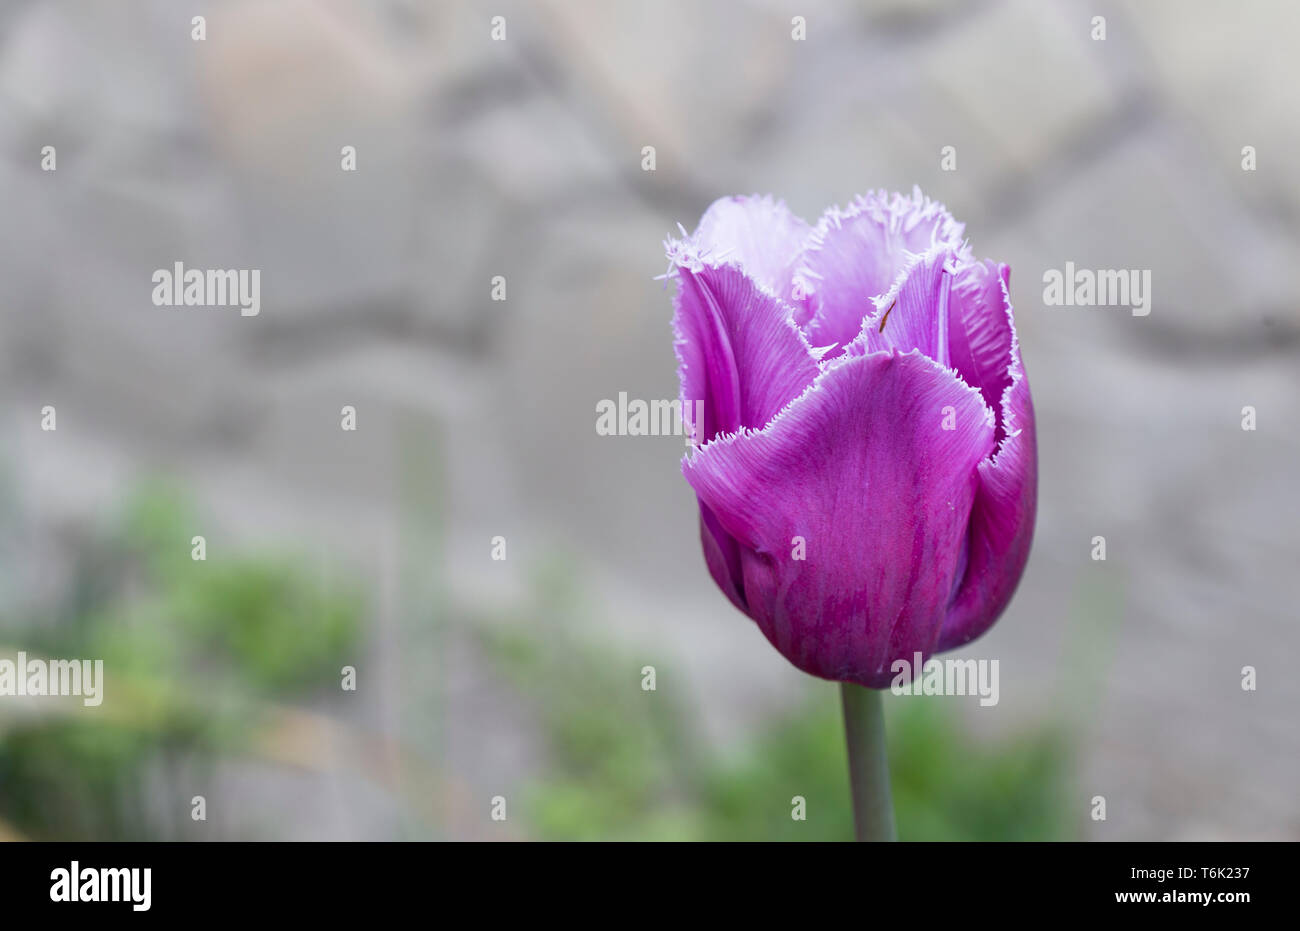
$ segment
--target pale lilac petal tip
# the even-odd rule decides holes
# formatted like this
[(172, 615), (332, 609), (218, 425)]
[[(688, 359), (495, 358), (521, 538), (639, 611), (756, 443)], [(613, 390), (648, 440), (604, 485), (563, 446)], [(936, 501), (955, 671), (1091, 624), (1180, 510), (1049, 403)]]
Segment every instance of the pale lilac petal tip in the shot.
[(911, 197), (879, 191), (858, 198), (846, 208), (832, 208), (823, 216), (811, 236), (794, 278), (796, 291), (806, 299), (809, 316), (804, 328), (811, 345), (848, 344), (859, 332), (863, 319), (875, 310), (874, 299), (886, 293), (913, 258), (943, 245), (962, 261), (969, 261), (969, 250), (963, 239), (964, 226), (953, 219), (943, 205), (924, 197), (917, 189)]

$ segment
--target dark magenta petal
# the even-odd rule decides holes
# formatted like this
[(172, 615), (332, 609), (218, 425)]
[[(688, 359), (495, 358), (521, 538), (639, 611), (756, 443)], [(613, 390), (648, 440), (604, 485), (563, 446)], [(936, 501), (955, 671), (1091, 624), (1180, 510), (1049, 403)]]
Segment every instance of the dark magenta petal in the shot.
[[(746, 431), (711, 442), (683, 463), (683, 471), (707, 512), (738, 547), (744, 608), (774, 645), (799, 668), (822, 677), (880, 687), (889, 685), (891, 661), (931, 652), (946, 617), (977, 486), (976, 468), (994, 449), (994, 418), (976, 391), (921, 354), (877, 353), (845, 358), (828, 367), (812, 387), (762, 430)], [(804, 539), (804, 560), (794, 558), (798, 536)]]
[(1010, 340), (1010, 364), (1005, 374), (1008, 384), (1000, 403), (999, 446), (994, 458), (980, 463), (977, 472), (979, 482), (970, 520), (965, 568), (936, 649), (949, 650), (982, 635), (997, 619), (1010, 601), (1026, 565), (1031, 545), (1036, 514), (1037, 469), (1035, 420), (1031, 397), (1011, 319), (1011, 309), (1004, 271), (998, 278), (1002, 284), (1000, 306), (1004, 309)]
[(707, 568), (717, 585), (738, 609), (747, 613), (747, 605), (742, 588), (743, 580), (740, 549), (737, 543), (720, 525), (708, 507), (700, 502), (700, 535)]
[(810, 317), (804, 325), (805, 336), (813, 347), (837, 346), (834, 356), (859, 334), (863, 321), (877, 310), (874, 299), (887, 293), (915, 256), (944, 245), (964, 259), (967, 254), (962, 238), (964, 227), (950, 216), (943, 205), (923, 197), (918, 189), (911, 197), (881, 191), (858, 198), (846, 209), (832, 208), (823, 217), (810, 238), (800, 267), (795, 274), (796, 290), (805, 297)]
[(676, 276), (678, 284), (674, 322), (684, 416), (691, 418), (695, 401), (703, 401), (703, 421), (697, 434), (699, 442), (746, 427), (763, 427), (789, 402), (800, 395), (817, 374), (818, 367), (803, 338), (790, 319), (790, 310), (734, 265), (712, 266), (679, 255)]

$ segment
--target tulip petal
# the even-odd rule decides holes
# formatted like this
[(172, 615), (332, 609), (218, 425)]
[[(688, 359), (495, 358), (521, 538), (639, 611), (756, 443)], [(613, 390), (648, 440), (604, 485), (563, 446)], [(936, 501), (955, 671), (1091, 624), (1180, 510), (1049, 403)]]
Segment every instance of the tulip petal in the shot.
[[(952, 365), (967, 383), (980, 389), (989, 407), (1000, 414), (1004, 392), (1011, 383), (1012, 323), (1007, 295), (1009, 286), (1009, 267), (986, 260), (965, 266), (957, 274), (949, 297), (951, 315), (949, 341)], [(1006, 431), (999, 415), (999, 442)]]
[[(677, 265), (678, 286), (673, 323), (680, 378), (683, 417), (697, 444), (722, 433), (763, 426), (809, 386), (818, 373), (818, 364), (784, 306), (734, 265), (710, 266), (702, 262), (692, 243), (678, 244), (672, 254)], [(706, 564), (717, 585), (742, 610), (746, 609), (741, 583), (740, 554), (735, 540), (728, 536), (707, 508), (701, 505), (700, 530)]]
[(714, 202), (703, 215), (694, 236), (694, 241), (701, 254), (713, 264), (738, 264), (752, 278), (787, 304), (794, 304), (792, 292), (794, 271), (801, 259), (802, 249), (812, 229), (805, 221), (791, 212), (784, 203), (766, 195), (724, 197)]
[[(684, 418), (697, 429), (694, 435), (700, 443), (721, 433), (765, 426), (780, 410), (804, 391), (818, 373), (818, 366), (801, 334), (791, 321), (789, 310), (734, 265), (712, 266), (697, 262), (678, 264), (674, 324)], [(695, 424), (695, 401), (702, 402), (702, 423)]]
[[(917, 353), (879, 353), (848, 357), (829, 366), (809, 389), (762, 430), (748, 430), (712, 441), (683, 463), (683, 473), (723, 531), (738, 544), (745, 610), (774, 645), (800, 669), (822, 677), (884, 688), (890, 682), (892, 660), (931, 653), (947, 611), (976, 489), (975, 468), (993, 449), (994, 419), (978, 394), (932, 360)], [(795, 537), (806, 540), (803, 560), (794, 558)]]
[(1014, 594), (1030, 553), (1036, 512), (1037, 486), (1036, 428), (1032, 402), (1013, 324), (1005, 273), (1000, 274), (1002, 301), (1010, 337), (1010, 364), (1005, 373), (1009, 382), (1001, 399), (999, 428), (1000, 444), (994, 457), (979, 464), (977, 474), (979, 484), (971, 514), (965, 565), (936, 648), (941, 651), (955, 648), (983, 634), (998, 618)]
[(846, 354), (859, 355), (865, 352), (888, 351), (908, 352), (915, 349), (944, 366), (949, 368), (949, 297), (953, 276), (951, 268), (952, 253), (945, 245), (913, 258), (907, 268), (886, 294), (876, 300), (876, 311), (864, 321), (860, 334), (848, 348)]
[(811, 317), (804, 327), (809, 343), (814, 346), (837, 345), (843, 348), (859, 334), (864, 319), (876, 311), (873, 299), (888, 292), (914, 255), (926, 253), (943, 243), (964, 259), (968, 251), (962, 240), (964, 226), (954, 220), (942, 205), (922, 196), (918, 188), (911, 197), (881, 191), (857, 198), (847, 209), (832, 208), (823, 217), (809, 239), (800, 268), (795, 273), (796, 288), (806, 296)]
[(743, 577), (739, 545), (720, 525), (716, 517), (708, 507), (700, 502), (700, 534), (706, 565), (715, 583), (735, 606), (744, 613), (748, 610), (744, 593), (742, 589)]

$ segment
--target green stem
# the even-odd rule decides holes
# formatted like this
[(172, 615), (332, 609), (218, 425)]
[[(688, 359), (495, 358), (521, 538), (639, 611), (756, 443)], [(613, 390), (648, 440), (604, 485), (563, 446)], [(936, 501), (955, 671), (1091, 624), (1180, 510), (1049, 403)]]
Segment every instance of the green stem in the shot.
[(841, 686), (850, 780), (855, 820), (855, 836), (858, 841), (897, 841), (890, 787), (881, 696), (880, 691), (845, 682)]

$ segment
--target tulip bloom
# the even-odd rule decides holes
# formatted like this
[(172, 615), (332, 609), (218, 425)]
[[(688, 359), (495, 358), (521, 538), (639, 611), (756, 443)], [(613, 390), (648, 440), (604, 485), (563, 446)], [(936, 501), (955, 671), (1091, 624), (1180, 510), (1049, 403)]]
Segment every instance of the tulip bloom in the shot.
[(832, 208), (813, 229), (770, 198), (730, 197), (709, 207), (694, 234), (665, 244), (677, 286), (673, 324), (684, 412), (701, 411), (690, 425), (694, 442), (681, 467), (698, 498), (704, 558), (715, 582), (795, 667), (824, 678), (885, 689), (895, 660), (952, 649), (986, 632), (1009, 602), (1028, 557), (1035, 514), (1037, 473), (1034, 416), (1013, 322), (1008, 267), (973, 258), (960, 224), (917, 190), (911, 197), (880, 192), (859, 198), (846, 209)]

